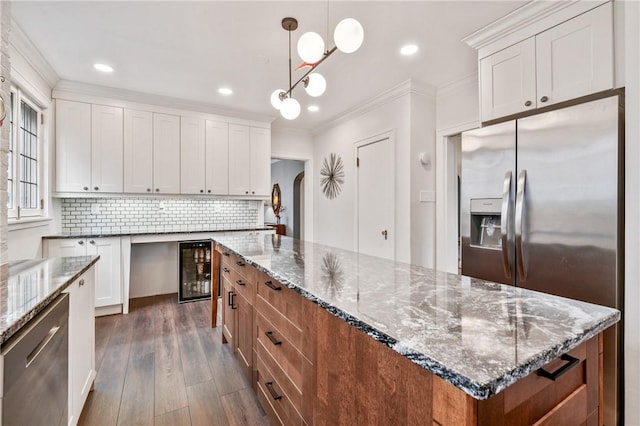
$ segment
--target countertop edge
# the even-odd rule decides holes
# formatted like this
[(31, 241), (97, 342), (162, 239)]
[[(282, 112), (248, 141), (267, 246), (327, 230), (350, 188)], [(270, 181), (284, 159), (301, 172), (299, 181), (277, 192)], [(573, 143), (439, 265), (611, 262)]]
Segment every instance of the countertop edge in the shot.
[(74, 281), (97, 263), (101, 256), (97, 255), (80, 270), (73, 275), (67, 278), (65, 282), (57, 287), (55, 291), (54, 291), (37, 304), (21, 317), (15, 321), (12, 325), (0, 333), (0, 347), (4, 346), (7, 342), (31, 320), (42, 311), (46, 309), (48, 305), (68, 288), (71, 284)]
[(212, 230), (190, 230), (168, 231), (134, 232), (127, 232), (105, 233), (100, 232), (96, 233), (56, 234), (42, 236), (42, 239), (63, 239), (86, 238), (100, 238), (111, 237), (134, 236), (170, 235), (173, 234), (187, 234), (208, 233), (231, 232), (269, 231), (273, 230), (273, 228), (269, 226), (264, 227), (248, 228), (220, 229)]
[(614, 312), (603, 321), (588, 329), (578, 336), (564, 341), (547, 351), (537, 354), (528, 360), (523, 361), (522, 365), (487, 383), (478, 383), (435, 360), (407, 346), (371, 325), (310, 293), (289, 280), (253, 261), (248, 257), (221, 242), (214, 240), (220, 246), (240, 257), (246, 262), (267, 275), (285, 285), (310, 301), (318, 305), (332, 315), (341, 319), (416, 364), (458, 388), (477, 400), (485, 400), (497, 394), (511, 385), (540, 368), (559, 356), (570, 351), (582, 343), (589, 340), (620, 320), (621, 316), (620, 311)]

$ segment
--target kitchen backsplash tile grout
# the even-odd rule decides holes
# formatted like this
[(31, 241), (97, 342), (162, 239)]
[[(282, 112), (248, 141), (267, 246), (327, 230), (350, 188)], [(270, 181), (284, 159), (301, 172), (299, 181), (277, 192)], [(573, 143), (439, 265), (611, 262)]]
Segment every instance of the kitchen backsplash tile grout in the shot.
[(61, 199), (61, 232), (66, 233), (105, 232), (115, 233), (126, 232), (204, 231), (218, 229), (245, 229), (264, 225), (259, 222), (259, 209), (263, 201), (249, 200), (220, 200), (173, 198), (143, 198), (123, 198), (77, 199), (73, 198)]

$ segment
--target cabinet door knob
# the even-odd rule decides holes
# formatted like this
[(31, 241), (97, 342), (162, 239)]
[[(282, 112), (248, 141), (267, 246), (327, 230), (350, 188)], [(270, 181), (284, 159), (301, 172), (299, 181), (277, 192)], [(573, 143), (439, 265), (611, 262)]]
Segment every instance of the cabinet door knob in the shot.
[(93, 240), (88, 241), (91, 243), (89, 244), (95, 245), (95, 241)]
[(523, 104), (527, 107), (528, 107), (532, 105), (532, 102), (529, 100), (528, 100)]
[(210, 193), (211, 193), (211, 192), (210, 188), (207, 192)]
[(200, 193), (204, 193), (204, 190), (202, 189), (201, 188)]
[(81, 240), (79, 241), (78, 242), (79, 245), (84, 245), (84, 241)]
[(249, 192), (250, 191), (245, 191), (245, 194), (248, 194)]
[(255, 191), (252, 191), (252, 194), (255, 194)]
[(149, 188), (147, 188), (147, 192), (151, 192), (151, 189)]
[(99, 190), (99, 188), (100, 187), (96, 186), (95, 185), (94, 190), (98, 191), (96, 190)]
[(540, 101), (543, 102), (543, 103), (548, 101), (548, 97), (546, 96), (544, 96), (540, 98)]
[(159, 188), (155, 188), (157, 189), (154, 191), (159, 192)]
[(83, 190), (87, 191), (90, 189), (86, 186), (82, 188), (84, 189)]

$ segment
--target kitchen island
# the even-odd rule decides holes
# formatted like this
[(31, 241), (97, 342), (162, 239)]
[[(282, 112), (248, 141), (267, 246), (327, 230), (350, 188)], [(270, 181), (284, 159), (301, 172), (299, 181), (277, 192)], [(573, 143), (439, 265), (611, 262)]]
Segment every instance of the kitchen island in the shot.
[(387, 260), (276, 235), (216, 238), (223, 286), (223, 339), (232, 344), (241, 365), (253, 382), (260, 401), (275, 423), (343, 424), (428, 423), (441, 424), (550, 424), (569, 419), (570, 423), (598, 424), (601, 409), (600, 373), (601, 351), (599, 333), (620, 320), (620, 312), (609, 308)]

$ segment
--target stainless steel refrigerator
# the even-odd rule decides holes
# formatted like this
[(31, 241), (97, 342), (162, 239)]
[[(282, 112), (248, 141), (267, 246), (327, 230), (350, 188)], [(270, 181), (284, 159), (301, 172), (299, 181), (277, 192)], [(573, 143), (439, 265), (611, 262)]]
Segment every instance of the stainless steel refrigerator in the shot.
[[(461, 217), (460, 221), (462, 274), (621, 309), (623, 305), (623, 216), (624, 212), (623, 181), (623, 145), (624, 128), (622, 95), (597, 100), (463, 133), (462, 144), (460, 203)], [(622, 392), (622, 324), (605, 332), (604, 373), (605, 425), (618, 424)]]

